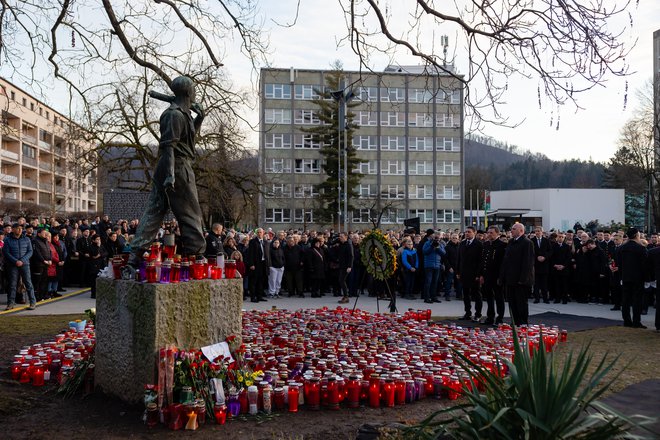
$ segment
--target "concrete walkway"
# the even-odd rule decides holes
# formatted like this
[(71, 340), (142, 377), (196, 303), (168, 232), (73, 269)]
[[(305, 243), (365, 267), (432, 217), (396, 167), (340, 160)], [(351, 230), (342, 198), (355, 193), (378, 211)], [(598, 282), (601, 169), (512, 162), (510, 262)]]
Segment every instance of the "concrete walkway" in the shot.
[[(82, 313), (87, 309), (95, 307), (95, 300), (90, 298), (90, 293), (88, 289), (71, 288), (67, 290), (61, 298), (38, 303), (36, 310), (30, 311), (21, 308), (7, 312), (3, 312), (7, 301), (4, 294), (0, 300), (0, 317), (7, 314), (34, 315), (49, 315)], [(610, 311), (611, 305), (595, 305), (581, 304), (573, 302), (565, 305), (559, 304), (533, 304), (530, 299), (529, 306), (530, 315), (551, 312), (612, 319), (621, 321), (621, 311)], [(282, 309), (316, 308), (326, 306), (332, 308), (338, 307), (337, 298), (327, 295), (321, 298), (310, 298), (308, 293), (305, 298), (293, 298), (283, 297), (279, 299), (270, 299), (266, 302), (253, 303), (249, 301), (244, 302), (244, 309), (249, 310), (267, 310), (275, 307)], [(434, 316), (456, 317), (464, 315), (464, 308), (462, 300), (453, 300), (434, 304), (426, 304), (420, 300), (406, 300), (398, 298), (397, 303), (398, 311), (402, 313), (409, 309), (431, 309)], [(357, 308), (371, 312), (388, 312), (389, 301), (381, 301), (377, 303), (376, 299), (363, 294), (358, 298)], [(649, 314), (642, 316), (642, 322), (650, 329), (655, 329), (655, 309), (649, 307)], [(356, 298), (351, 298), (351, 302), (347, 304), (341, 304), (342, 307), (353, 307)], [(486, 308), (485, 303), (483, 313), (485, 314)]]

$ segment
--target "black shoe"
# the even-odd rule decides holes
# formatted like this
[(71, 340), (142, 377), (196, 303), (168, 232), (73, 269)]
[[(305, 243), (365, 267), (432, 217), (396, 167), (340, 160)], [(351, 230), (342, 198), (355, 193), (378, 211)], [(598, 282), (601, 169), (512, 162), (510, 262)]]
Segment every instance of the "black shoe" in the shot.
[(643, 329), (647, 329), (648, 328), (644, 325), (640, 323), (638, 324), (633, 324), (632, 327), (635, 328)]
[(483, 324), (488, 325), (493, 325), (494, 323), (494, 322), (493, 318), (487, 318), (484, 322)]
[(497, 317), (495, 321), (495, 325), (498, 325), (503, 323), (503, 318), (499, 317)]
[(562, 304), (564, 304), (564, 305), (568, 303), (568, 301), (566, 300), (562, 300)]
[(446, 296), (444, 297), (445, 301), (451, 301), (450, 297), (448, 296)]
[(66, 290), (63, 288), (58, 288), (57, 291), (59, 292), (63, 292)]
[(301, 298), (305, 298), (305, 295), (303, 294), (299, 294), (298, 297)]
[(258, 303), (259, 301), (258, 299), (254, 299), (254, 298), (250, 300), (252, 303)]
[(612, 311), (619, 311), (621, 310), (621, 306), (615, 306), (610, 309)]
[(631, 323), (625, 323), (625, 321), (623, 325), (624, 327), (628, 327), (632, 328), (633, 326), (633, 324)]
[(429, 304), (433, 304), (433, 301), (429, 299), (425, 299), (424, 302), (425, 303)]
[(263, 302), (267, 302), (268, 300), (265, 298), (261, 298), (257, 301)]
[(648, 309), (644, 309), (641, 311), (641, 315), (647, 315), (648, 313)]
[(538, 299), (536, 299), (532, 302), (535, 304), (541, 303), (540, 302), (540, 300)]
[(458, 295), (457, 294), (456, 299), (459, 300), (463, 299), (463, 296), (462, 295)]
[(441, 303), (442, 301), (438, 298), (434, 298), (433, 297), (432, 302), (437, 303)]
[(469, 314), (465, 314), (465, 315), (458, 319), (461, 320), (471, 320), (472, 318), (473, 317)]
[(554, 300), (554, 304), (559, 304), (561, 301), (562, 300), (556, 299)]
[(550, 304), (550, 301), (548, 300), (544, 300), (543, 303), (546, 304)]
[(63, 296), (63, 295), (57, 292), (53, 293), (52, 297), (55, 298), (59, 298)]

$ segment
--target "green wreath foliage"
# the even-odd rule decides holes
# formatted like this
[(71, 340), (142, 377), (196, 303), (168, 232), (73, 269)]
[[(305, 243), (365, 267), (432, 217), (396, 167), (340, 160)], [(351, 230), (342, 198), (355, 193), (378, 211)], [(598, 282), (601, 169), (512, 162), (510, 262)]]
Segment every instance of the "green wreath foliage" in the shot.
[(383, 232), (378, 229), (374, 229), (365, 236), (360, 246), (362, 262), (365, 266), (368, 273), (378, 280), (385, 280), (394, 275), (397, 265), (396, 251)]

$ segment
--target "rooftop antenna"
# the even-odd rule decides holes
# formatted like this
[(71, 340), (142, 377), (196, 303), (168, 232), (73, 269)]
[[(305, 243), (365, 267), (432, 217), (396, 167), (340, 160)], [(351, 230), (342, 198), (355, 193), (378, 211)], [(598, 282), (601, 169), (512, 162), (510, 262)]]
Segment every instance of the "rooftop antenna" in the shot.
[(441, 35), (441, 44), (443, 47), (443, 65), (446, 66), (447, 64), (447, 54), (449, 42), (448, 37), (447, 35), (443, 35), (442, 37)]

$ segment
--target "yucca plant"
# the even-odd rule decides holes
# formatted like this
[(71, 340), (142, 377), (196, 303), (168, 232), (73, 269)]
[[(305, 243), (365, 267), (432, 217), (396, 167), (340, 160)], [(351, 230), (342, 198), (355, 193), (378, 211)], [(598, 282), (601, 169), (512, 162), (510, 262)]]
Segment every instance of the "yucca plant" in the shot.
[[(653, 433), (645, 427), (654, 420), (641, 416), (627, 417), (597, 400), (622, 372), (607, 378), (618, 360), (618, 356), (610, 361), (604, 356), (592, 371), (593, 357), (589, 353), (589, 345), (582, 348), (576, 356), (570, 352), (562, 367), (557, 366), (552, 352), (546, 353), (542, 336), (539, 349), (532, 354), (527, 348), (527, 344), (521, 345), (514, 327), (514, 357), (512, 362), (504, 360), (510, 374), (504, 377), (499, 374), (500, 366), (493, 372), (472, 362), (460, 353), (455, 353), (455, 359), (471, 376), (472, 385), (460, 391), (466, 402), (435, 412), (419, 424), (405, 429), (404, 437), (418, 439), (528, 439), (537, 440), (582, 439), (588, 440), (645, 438), (629, 433), (634, 426), (652, 433), (652, 438), (659, 438), (657, 433)], [(480, 382), (483, 392), (475, 385)]]

